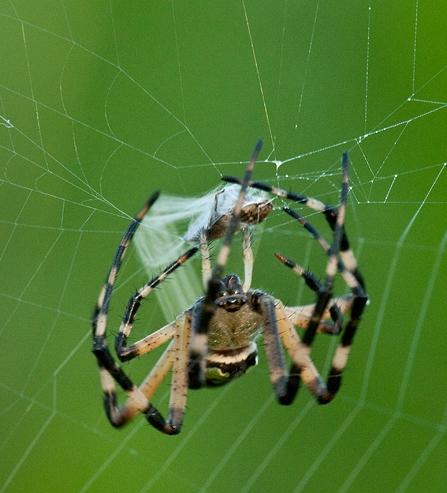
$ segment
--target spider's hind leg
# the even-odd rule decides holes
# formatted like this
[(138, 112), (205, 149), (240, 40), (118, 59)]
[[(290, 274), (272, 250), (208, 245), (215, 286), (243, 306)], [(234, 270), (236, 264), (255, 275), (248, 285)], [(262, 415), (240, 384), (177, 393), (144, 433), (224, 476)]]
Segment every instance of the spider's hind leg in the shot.
[(127, 229), (117, 249), (105, 283), (100, 292), (92, 318), (92, 326), (93, 346), (92, 351), (96, 358), (99, 369), (101, 385), (104, 396), (104, 405), (107, 416), (112, 425), (117, 427), (122, 425), (128, 420), (126, 415), (121, 412), (117, 405), (116, 382), (125, 391), (129, 399), (140, 410), (144, 409), (148, 404), (145, 398), (124, 371), (119, 367), (108, 348), (106, 338), (106, 334), (108, 314), (113, 288), (125, 253), (142, 220), (159, 196), (157, 191), (149, 199), (143, 207), (137, 214)]
[[(346, 303), (344, 307), (337, 304), (337, 300), (334, 300), (328, 304), (329, 308), (329, 315), (332, 321), (332, 324), (328, 324), (327, 322), (323, 323), (325, 318), (328, 318), (324, 312), (317, 331), (318, 332), (323, 332), (333, 335), (337, 335), (341, 332), (343, 324), (343, 312), (346, 311)], [(299, 276), (303, 278), (307, 286), (314, 292), (318, 294), (323, 288), (323, 286), (319, 279), (311, 272), (305, 269), (295, 262), (287, 257), (279, 253), (275, 253), (275, 257), (282, 263), (288, 267)], [(310, 316), (308, 322), (304, 328), (308, 327), (310, 320)], [(313, 311), (316, 309), (314, 304)]]
[[(99, 369), (101, 385), (103, 391), (105, 412), (111, 424), (116, 427), (122, 426), (139, 412), (162, 416), (149, 401), (153, 392), (173, 365), (176, 377), (185, 379), (186, 371), (185, 357), (174, 360), (172, 350), (168, 349), (160, 359), (147, 379), (140, 387), (136, 386), (116, 361), (108, 347), (106, 335), (108, 314), (113, 290), (122, 262), (123, 257), (143, 218), (158, 197), (158, 192), (153, 194), (128, 227), (116, 251), (107, 279), (100, 292), (92, 318), (93, 346), (92, 351), (96, 358)], [(116, 342), (119, 357), (124, 360), (131, 358), (149, 351), (172, 337), (180, 337), (177, 332), (173, 333), (172, 325), (167, 326), (132, 346), (127, 347), (126, 342), (131, 329), (134, 318), (142, 300), (151, 292), (153, 288), (165, 279), (167, 275), (177, 268), (196, 252), (197, 248), (192, 248), (167, 267), (160, 275), (150, 281), (132, 297), (128, 305)], [(168, 434), (177, 433), (180, 429), (182, 413), (176, 412), (157, 428)], [(123, 406), (119, 407), (117, 398), (116, 383), (127, 393), (127, 400)], [(187, 395), (179, 397), (173, 390), (173, 402), (183, 402)], [(182, 342), (175, 340), (173, 344), (174, 349), (181, 346)], [(177, 360), (183, 363), (183, 373), (178, 365)], [(176, 388), (183, 389), (184, 385), (177, 385)]]
[(172, 365), (172, 376), (170, 390), (169, 410), (167, 420), (151, 403), (145, 413), (146, 419), (153, 427), (166, 434), (171, 435), (178, 434), (181, 430), (183, 422), (183, 417), (186, 406), (188, 385), (187, 364), (191, 335), (191, 315), (189, 310), (182, 319), (177, 320), (174, 340), (171, 345), (167, 350), (170, 361), (170, 366), (166, 367), (160, 364), (161, 358), (154, 368), (140, 387), (150, 400), (153, 395), (165, 377), (169, 369)]
[[(334, 398), (340, 387), (343, 371), (346, 366), (351, 346), (364, 309), (368, 299), (363, 278), (357, 266), (357, 262), (349, 245), (344, 223), (348, 190), (348, 169), (349, 163), (347, 153), (344, 152), (342, 162), (343, 176), (340, 200), (340, 206), (336, 209), (323, 204), (323, 208), (319, 205), (317, 209), (324, 213), (333, 233), (333, 242), (330, 246), (313, 226), (305, 219), (296, 212), (288, 208), (284, 208), (285, 212), (297, 220), (309, 232), (325, 251), (328, 257), (326, 272), (326, 280), (324, 285), (316, 286), (317, 299), (308, 327), (299, 346), (297, 370), (301, 372), (305, 354), (309, 357), (311, 348), (317, 329), (328, 303), (333, 284), (333, 280), (337, 271), (340, 273), (352, 293), (351, 311), (349, 320), (342, 332), (340, 343), (336, 350), (326, 384), (312, 377), (308, 382), (308, 386), (315, 397), (320, 404), (326, 404)], [(293, 262), (281, 259), (287, 266), (293, 268)]]

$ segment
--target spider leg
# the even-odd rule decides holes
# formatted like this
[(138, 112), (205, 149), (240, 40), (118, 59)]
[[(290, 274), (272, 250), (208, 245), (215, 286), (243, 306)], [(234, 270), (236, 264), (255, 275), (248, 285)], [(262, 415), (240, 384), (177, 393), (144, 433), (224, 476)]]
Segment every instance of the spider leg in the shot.
[[(284, 363), (280, 365), (276, 364), (274, 368), (281, 366), (281, 385), (276, 385), (275, 390), (280, 404), (289, 405), (294, 401), (300, 387), (300, 380), (304, 383), (318, 402), (323, 403), (329, 402), (334, 397), (339, 385), (335, 391), (332, 371), (326, 384), (324, 382), (310, 357), (311, 345), (300, 338), (294, 329), (285, 307), (279, 300), (274, 300), (273, 306), (270, 301), (270, 310), (264, 314), (264, 321), (265, 331), (264, 338), (266, 346), (266, 353), (269, 361), (272, 360), (268, 339), (269, 333), (275, 334), (276, 344), (281, 340), (288, 352), (292, 360), (290, 370), (287, 374)], [(308, 328), (312, 322), (316, 323), (314, 314), (318, 305), (318, 299), (316, 304), (312, 305), (312, 314), (308, 320)], [(325, 316), (332, 314), (330, 309), (326, 309)], [(285, 361), (283, 356), (276, 361)], [(320, 319), (318, 327), (322, 324)]]
[(93, 352), (96, 357), (100, 372), (101, 384), (104, 395), (104, 404), (107, 416), (114, 426), (119, 426), (123, 423), (120, 416), (116, 415), (116, 392), (115, 383), (116, 381), (131, 399), (136, 402), (143, 409), (147, 404), (145, 397), (121, 368), (116, 363), (107, 346), (106, 339), (107, 316), (113, 287), (124, 255), (141, 221), (160, 194), (157, 192), (152, 195), (144, 206), (134, 218), (125, 233), (116, 251), (106, 282), (101, 290), (92, 318), (93, 340)]
[[(340, 253), (341, 259), (338, 263), (338, 269), (349, 288), (352, 283), (357, 284), (365, 291), (365, 285), (363, 277), (358, 268), (356, 260), (350, 248), (349, 248), (344, 252), (341, 251), (342, 244), (347, 245), (343, 241), (344, 238), (349, 246), (347, 235), (343, 226), (342, 240), (340, 246)], [(290, 216), (296, 220), (310, 233), (328, 255), (330, 250), (330, 245), (310, 223), (302, 216), (297, 212), (285, 206), (283, 210)], [(355, 277), (355, 281), (352, 281), (351, 277)], [(347, 259), (348, 263), (345, 263), (345, 259)]]
[[(188, 312), (170, 325), (173, 329), (170, 337), (174, 338), (137, 390), (145, 397), (145, 407), (141, 403), (130, 395), (122, 407), (117, 407), (116, 394), (113, 402), (109, 402), (107, 413), (111, 422), (116, 426), (122, 426), (137, 414), (143, 411), (148, 422), (159, 431), (169, 435), (178, 434), (181, 429), (183, 414), (186, 404), (187, 390), (187, 365), (186, 360), (190, 336), (191, 320), (190, 314)], [(166, 420), (158, 409), (150, 403), (151, 399), (172, 367), (172, 377), (168, 419)], [(159, 346), (164, 340), (155, 343), (153, 348)]]
[[(337, 297), (330, 300), (328, 305), (330, 308), (324, 312), (323, 316), (317, 331), (319, 333), (325, 333), (331, 335), (339, 335), (340, 332), (339, 327), (334, 321), (334, 311), (331, 307), (336, 306), (336, 318), (341, 317), (352, 307), (353, 296), (350, 294)], [(287, 317), (293, 325), (303, 329), (307, 329), (315, 304), (307, 304), (309, 305), (295, 306), (285, 306), (284, 309)]]
[(170, 391), (169, 411), (167, 421), (162, 415), (154, 406), (150, 405), (145, 414), (147, 419), (150, 424), (163, 433), (171, 435), (179, 433), (182, 425), (184, 412), (186, 405), (188, 384), (187, 361), (189, 354), (189, 349), (191, 337), (191, 315), (189, 311), (185, 316), (183, 320), (178, 322), (174, 340), (172, 347), (168, 348), (170, 365), (162, 365), (159, 370), (156, 366), (140, 387), (149, 400), (165, 377), (172, 364), (172, 377)]
[[(294, 261), (279, 253), (275, 253), (276, 258), (290, 268), (299, 276), (303, 278), (307, 286), (313, 291), (318, 294), (323, 289), (323, 285), (315, 275), (311, 271), (306, 270)], [(343, 316), (342, 312), (336, 303), (332, 303), (328, 302), (329, 310), (329, 314), (333, 322), (333, 324), (329, 333), (334, 334), (339, 334), (341, 330), (343, 322)], [(321, 323), (316, 332), (321, 332)], [(325, 314), (323, 312), (322, 319), (325, 319)]]
[[(275, 196), (302, 204), (310, 208), (319, 212), (324, 212), (328, 208), (332, 208), (332, 206), (326, 204), (317, 199), (296, 193), (287, 191), (283, 189), (261, 182), (253, 181), (249, 181), (248, 186), (257, 189), (267, 192)], [(230, 183), (243, 184), (239, 178), (231, 176), (223, 176), (221, 179), (226, 182)]]
[(128, 361), (138, 356), (141, 356), (152, 351), (167, 341), (174, 337), (176, 321), (174, 321), (155, 331), (129, 346), (117, 345), (117, 341), (121, 339), (119, 333), (115, 340), (117, 354), (120, 361)]
[(280, 338), (280, 333), (277, 321), (275, 301), (271, 296), (263, 293), (259, 296), (254, 296), (251, 302), (254, 308), (257, 306), (263, 318), (263, 333), (265, 348), (269, 369), (270, 379), (274, 389), (275, 394), (279, 403), (284, 404), (289, 404), (289, 394), (296, 394), (295, 388), (299, 385), (299, 375), (289, 374), (287, 369), (285, 357)]
[(251, 232), (249, 227), (245, 226), (243, 229), (243, 250), (244, 270), (244, 274), (243, 291), (246, 292), (250, 289), (252, 280), (253, 267), (254, 261), (253, 253), (251, 245)]
[(231, 218), (226, 229), (221, 248), (218, 254), (216, 263), (211, 274), (203, 301), (197, 305), (198, 309), (193, 311), (192, 326), (192, 336), (189, 366), (189, 384), (190, 388), (198, 388), (202, 386), (204, 381), (205, 365), (205, 360), (208, 344), (208, 331), (209, 323), (216, 310), (215, 300), (218, 294), (220, 280), (229, 257), (233, 237), (238, 228), (240, 221), (241, 211), (244, 201), (248, 184), (254, 169), (255, 163), (262, 147), (262, 140), (258, 140), (249, 162), (246, 167), (239, 195), (235, 205), (232, 211)]
[[(337, 375), (334, 370), (341, 357), (337, 350), (327, 384), (324, 383), (310, 358), (310, 352), (317, 330), (320, 325), (331, 298), (334, 279), (337, 272), (340, 247), (343, 231), (348, 189), (348, 166), (347, 156), (343, 155), (343, 177), (340, 200), (340, 205), (333, 234), (333, 242), (327, 251), (328, 257), (325, 282), (321, 284), (315, 277), (307, 273), (295, 263), (280, 255), (277, 257), (289, 267), (295, 269), (299, 275), (303, 276), (308, 286), (318, 294), (305, 334), (301, 340), (293, 329), (291, 324), (285, 324), (286, 318), (283, 309), (268, 315), (269, 320), (276, 316), (276, 323), (281, 326), (280, 335), (292, 359), (292, 363), (284, 395), (278, 400), (283, 404), (290, 404), (294, 399), (299, 389), (300, 379), (304, 382), (319, 403), (329, 402), (335, 395), (340, 385), (341, 379), (341, 373), (337, 367)], [(338, 313), (333, 311), (332, 316), (338, 321)], [(267, 326), (271, 323), (266, 320)]]
[(334, 279), (337, 272), (338, 264), (338, 258), (343, 230), (347, 199), (348, 189), (348, 163), (347, 154), (345, 153), (342, 160), (343, 170), (343, 175), (340, 199), (340, 204), (338, 211), (336, 222), (333, 233), (333, 241), (327, 253), (328, 259), (326, 269), (326, 278), (324, 284), (319, 286), (317, 293), (317, 299), (313, 313), (307, 329), (303, 337), (303, 343), (310, 349), (315, 337), (316, 331), (331, 297)]
[[(278, 401), (281, 405), (288, 405), (292, 403), (298, 391), (301, 378), (314, 394), (319, 392), (322, 382), (317, 371), (285, 312), (282, 303), (269, 295), (260, 291), (251, 291), (250, 302), (252, 309), (260, 313), (263, 319), (263, 336), (271, 383)], [(289, 373), (287, 367), (282, 342), (294, 362)]]
[[(350, 317), (342, 333), (341, 342), (337, 349), (334, 357), (331, 371), (334, 388), (337, 386), (336, 392), (341, 384), (341, 376), (343, 371), (346, 366), (351, 347), (364, 309), (368, 301), (368, 297), (365, 288), (365, 284), (356, 262), (349, 262), (346, 266), (343, 260), (339, 260), (338, 265), (338, 270), (347, 285), (350, 289), (353, 297), (352, 302)], [(330, 251), (330, 247), (314, 227), (295, 211), (289, 210), (285, 211), (300, 222), (311, 234), (318, 242), (328, 255)], [(348, 249), (346, 259), (354, 258), (353, 254), (350, 254)], [(343, 234), (347, 242), (347, 236), (344, 231)]]
[[(117, 363), (108, 348), (106, 339), (107, 319), (113, 288), (125, 253), (142, 220), (159, 195), (159, 191), (152, 195), (144, 206), (135, 217), (127, 229), (117, 249), (106, 281), (100, 292), (92, 319), (93, 345), (92, 351), (96, 357), (100, 372), (101, 385), (104, 395), (104, 407), (109, 420), (113, 426), (120, 426), (127, 422), (135, 413), (153, 408), (140, 388), (136, 386)], [(198, 249), (191, 249), (170, 266), (159, 276), (151, 281), (133, 298), (136, 303), (128, 305), (121, 332), (125, 336), (129, 333), (135, 314), (142, 298), (146, 295), (170, 273), (194, 253)], [(120, 410), (117, 405), (116, 383), (125, 391), (128, 397), (128, 404), (124, 411)], [(125, 346), (125, 337), (120, 336), (124, 341)]]
[[(152, 369), (150, 373), (138, 388), (138, 392), (143, 396), (144, 400), (141, 402), (129, 395), (122, 407), (118, 406), (116, 392), (115, 388), (111, 389), (111, 394), (114, 399), (109, 399), (106, 403), (106, 413), (112, 425), (116, 427), (121, 427), (133, 418), (137, 414), (141, 412), (148, 416), (148, 413), (156, 414), (161, 416), (160, 412), (150, 403), (150, 400), (160, 384), (167, 374), (173, 364), (174, 356), (174, 341), (172, 341)], [(164, 426), (153, 426), (168, 434), (170, 430), (167, 427), (165, 422), (163, 422)], [(112, 379), (111, 384), (115, 385)]]
[[(365, 285), (348, 241), (344, 226), (344, 219), (346, 208), (346, 202), (348, 190), (348, 158), (346, 153), (343, 153), (343, 178), (340, 205), (334, 222), (332, 217), (333, 209), (325, 216), (333, 231), (334, 237), (332, 247), (327, 243), (313, 226), (295, 211), (288, 208), (283, 209), (303, 225), (317, 241), (329, 257), (326, 272), (326, 282), (324, 287), (319, 286), (317, 301), (310, 320), (308, 328), (303, 338), (303, 343), (309, 352), (315, 335), (317, 319), (321, 320), (324, 305), (328, 306), (325, 298), (332, 289), (332, 281), (337, 269), (352, 292), (351, 312), (350, 318), (343, 331), (340, 343), (336, 350), (329, 375), (326, 391), (315, 395), (320, 404), (328, 403), (334, 398), (341, 384), (342, 373), (345, 367), (356, 331), (368, 299), (365, 290)], [(296, 264), (285, 257), (277, 257), (286, 265), (293, 269)], [(337, 260), (337, 253), (340, 253), (341, 259)]]
[[(249, 290), (251, 285), (254, 259), (253, 258), (253, 252), (251, 246), (251, 240), (250, 227), (246, 224), (243, 228), (243, 249), (244, 271), (244, 279), (243, 288), (246, 293)], [(207, 289), (212, 273), (209, 246), (206, 235), (203, 231), (199, 237), (202, 266), (202, 282), (205, 290)]]
[(133, 326), (134, 320), (143, 300), (148, 297), (150, 293), (174, 271), (189, 259), (197, 250), (196, 246), (183, 254), (176, 260), (167, 266), (160, 274), (149, 281), (133, 295), (130, 297), (123, 320), (120, 327), (119, 332), (115, 340), (115, 346), (118, 357), (122, 361), (126, 361), (139, 355), (138, 351), (139, 347), (127, 347), (127, 340)]
[(202, 268), (201, 266), (202, 277), (202, 281), (204, 289), (206, 290), (208, 286), (209, 281), (211, 277), (212, 271), (209, 246), (205, 232), (201, 232), (199, 240), (200, 244), (200, 249)]
[(289, 373), (289, 383), (287, 389), (287, 393), (280, 403), (286, 405), (292, 404), (299, 390), (301, 381), (307, 386), (313, 396), (319, 401), (328, 394), (328, 386), (323, 380), (310, 357), (310, 349), (300, 338), (286, 314), (286, 310), (282, 303), (278, 300), (276, 304), (275, 316), (278, 329), (281, 339), (291, 358), (292, 362)]

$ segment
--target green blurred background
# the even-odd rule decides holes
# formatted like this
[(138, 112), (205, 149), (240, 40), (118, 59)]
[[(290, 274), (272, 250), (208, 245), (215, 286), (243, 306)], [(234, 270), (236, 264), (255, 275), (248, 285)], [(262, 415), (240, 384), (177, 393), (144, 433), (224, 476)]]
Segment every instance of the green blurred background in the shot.
[[(388, 492), (445, 491), (447, 408), (445, 313), (446, 274), (447, 46), (445, 2), (324, 1), (168, 1), (0, 0), (0, 128), (1, 196), (0, 297), (2, 318), (0, 352), (0, 491), (15, 492), (316, 491)], [(342, 150), (351, 151), (351, 187), (347, 223), (372, 299), (359, 331), (341, 392), (331, 406), (317, 407), (304, 390), (292, 407), (281, 407), (274, 402), (262, 350), (259, 367), (224, 389), (190, 392), (184, 429), (178, 437), (166, 437), (151, 429), (140, 416), (122, 430), (112, 430), (103, 413), (97, 368), (91, 353), (89, 316), (118, 241), (131, 216), (155, 188), (176, 195), (201, 195), (217, 185), (221, 174), (239, 174), (259, 136), (266, 142), (256, 172), (258, 178), (332, 202), (337, 202)], [(317, 245), (280, 211), (281, 202), (275, 202), (277, 209), (257, 236), (254, 284), (291, 304), (312, 302), (313, 296), (273, 258), (272, 251), (280, 250), (322, 275), (325, 261)], [(110, 336), (116, 333), (128, 295), (148, 277), (133, 249), (126, 258), (110, 314)], [(138, 338), (167, 322), (155, 297), (144, 304), (134, 334)], [(319, 368), (326, 368), (336, 340), (320, 335), (314, 353)], [(155, 361), (157, 353), (125, 365), (129, 374), (139, 382)], [(158, 391), (155, 402), (166, 410), (169, 381)], [(230, 268), (241, 270), (240, 247), (236, 241)], [(327, 233), (326, 223), (310, 211), (315, 226)], [(197, 276), (200, 267), (196, 258), (191, 264)]]

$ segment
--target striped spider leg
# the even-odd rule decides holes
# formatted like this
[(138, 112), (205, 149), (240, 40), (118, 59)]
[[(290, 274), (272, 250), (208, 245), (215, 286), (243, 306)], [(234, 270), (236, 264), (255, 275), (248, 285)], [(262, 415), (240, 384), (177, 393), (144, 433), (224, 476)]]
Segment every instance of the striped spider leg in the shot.
[[(324, 284), (320, 284), (314, 276), (297, 267), (299, 275), (303, 276), (308, 286), (317, 293), (317, 299), (308, 325), (302, 340), (298, 337), (291, 324), (285, 324), (284, 310), (281, 306), (277, 306), (273, 315), (279, 327), (283, 329), (279, 333), (283, 343), (292, 359), (292, 364), (288, 377), (285, 371), (285, 365), (283, 361), (278, 371), (283, 382), (282, 393), (279, 397), (280, 403), (288, 405), (293, 402), (299, 389), (300, 380), (304, 382), (318, 402), (322, 402), (332, 391), (332, 380), (328, 380), (328, 385), (324, 383), (310, 357), (311, 346), (320, 323), (331, 299), (334, 279), (337, 271), (337, 261), (340, 245), (347, 195), (347, 166), (344, 166), (344, 176), (340, 201), (340, 205), (334, 230), (333, 241), (328, 253), (328, 260), (326, 270), (326, 278)], [(291, 266), (286, 257), (276, 256)], [(338, 323), (338, 318), (335, 318), (334, 322)]]
[[(310, 223), (289, 208), (284, 208), (285, 212), (300, 222), (322, 246), (328, 256), (325, 281), (321, 284), (314, 275), (306, 271), (293, 261), (280, 254), (275, 254), (279, 260), (304, 279), (306, 283), (317, 295), (317, 299), (311, 310), (311, 314), (303, 338), (300, 339), (294, 330), (290, 316), (295, 310), (291, 307), (277, 306), (277, 321), (282, 328), (283, 341), (293, 361), (290, 371), (292, 384), (283, 403), (287, 404), (292, 402), (299, 388), (299, 380), (303, 381), (320, 404), (328, 403), (334, 398), (341, 385), (342, 374), (346, 365), (353, 339), (367, 300), (364, 282), (348, 240), (344, 225), (348, 188), (348, 174), (349, 162), (347, 153), (343, 153), (342, 162), (343, 176), (339, 207), (335, 208), (316, 199), (291, 192), (259, 182), (249, 182), (249, 186), (266, 191), (276, 196), (296, 202), (323, 213), (333, 233), (333, 240), (330, 246)], [(326, 385), (323, 381), (310, 358), (311, 347), (317, 331), (326, 332), (321, 324), (328, 306), (333, 325), (327, 332), (337, 334), (343, 326), (342, 314), (350, 309), (350, 318), (342, 332), (341, 341), (335, 353)], [(331, 300), (334, 279), (338, 270), (353, 294), (335, 300)], [(239, 179), (225, 176), (222, 180), (233, 183), (240, 183)], [(292, 375), (298, 375), (299, 379), (293, 380)], [(297, 320), (293, 320), (297, 326)]]
[[(251, 288), (254, 260), (251, 242), (251, 227), (247, 224), (245, 224), (242, 229), (243, 237), (242, 246), (243, 252), (244, 274), (243, 290), (246, 292)], [(202, 268), (202, 278), (203, 286), (205, 290), (208, 288), (208, 283), (211, 278), (212, 273), (211, 260), (207, 235), (204, 230), (200, 235), (199, 239)]]
[[(120, 329), (115, 341), (115, 346), (118, 357), (123, 362), (151, 351), (165, 342), (171, 340), (169, 345), (152, 370), (140, 386), (135, 385), (115, 360), (107, 345), (106, 334), (108, 313), (113, 289), (124, 255), (132, 240), (142, 220), (159, 196), (157, 191), (150, 198), (128, 227), (116, 251), (108, 276), (99, 296), (92, 319), (93, 337), (93, 352), (96, 357), (100, 373), (101, 384), (104, 396), (104, 405), (106, 414), (111, 424), (116, 427), (122, 426), (137, 414), (141, 412), (154, 427), (167, 434), (179, 433), (186, 401), (187, 375), (186, 370), (188, 349), (190, 338), (191, 318), (190, 311), (186, 312), (176, 320), (128, 347), (127, 339), (131, 331), (133, 322), (142, 300), (148, 296), (166, 277), (196, 253), (197, 248), (190, 249), (164, 269), (162, 273), (149, 281), (130, 298)], [(173, 372), (168, 419), (166, 420), (150, 401), (156, 390), (171, 368)], [(127, 401), (120, 407), (117, 402), (116, 383), (127, 393)]]
[[(283, 344), (291, 355), (295, 356), (296, 352), (283, 328), (285, 321), (289, 322), (288, 316), (281, 302), (264, 291), (250, 290), (252, 264), (253, 260), (248, 233), (244, 231), (243, 245), (245, 270), (245, 281), (243, 287), (239, 285), (237, 276), (233, 275), (222, 278), (223, 272), (229, 256), (232, 238), (241, 221), (241, 206), (244, 202), (244, 197), (260, 148), (259, 142), (247, 167), (236, 204), (232, 211), (232, 216), (228, 224), (215, 267), (211, 270), (210, 265), (206, 265), (207, 272), (211, 272), (205, 296), (197, 306), (192, 318), (192, 337), (189, 367), (189, 388), (196, 388), (210, 384), (207, 365), (214, 366), (220, 352), (213, 345), (209, 352), (209, 332), (212, 325), (212, 333), (230, 331), (234, 340), (239, 333), (243, 333), (247, 324), (252, 324), (262, 329), (271, 382), (278, 400), (282, 404), (290, 403), (296, 393), (300, 377), (297, 373), (290, 374), (286, 367)], [(220, 308), (223, 299), (228, 306), (230, 298), (248, 307), (243, 315), (238, 315), (240, 308), (234, 310), (235, 327), (231, 328), (231, 324), (224, 317)], [(322, 316), (335, 318), (332, 324), (321, 321), (317, 324), (317, 329), (331, 333), (338, 331), (340, 313), (335, 308), (331, 310), (323, 310)], [(303, 326), (311, 326), (312, 314), (315, 309), (315, 304), (308, 307), (297, 307), (308, 311), (305, 315), (299, 310), (292, 314), (294, 322)], [(233, 282), (239, 286), (241, 294), (223, 294), (222, 284), (230, 286)], [(236, 367), (240, 362), (231, 361), (222, 357), (229, 367)], [(342, 304), (345, 311), (350, 305), (350, 299), (345, 298)], [(235, 357), (240, 357), (244, 352), (235, 350)], [(227, 346), (223, 351), (227, 351), (233, 346)], [(310, 274), (307, 282), (312, 282)], [(206, 244), (203, 238), (202, 245)]]
[[(340, 328), (343, 323), (341, 316), (347, 309), (346, 302), (348, 302), (350, 313), (350, 318), (341, 333), (341, 339), (334, 356), (326, 386), (317, 375), (317, 380), (309, 383), (319, 403), (324, 404), (329, 402), (334, 398), (340, 387), (343, 372), (346, 366), (351, 347), (363, 312), (368, 300), (363, 279), (354, 258), (355, 271), (349, 270), (340, 257), (337, 263), (338, 271), (349, 288), (352, 294), (344, 297), (333, 304), (329, 303), (331, 310), (336, 309), (331, 315), (333, 320), (339, 320)], [(305, 227), (318, 242), (329, 257), (331, 254), (331, 247), (310, 223), (296, 212), (288, 208), (283, 209)], [(276, 254), (278, 259), (297, 274), (304, 277), (302, 268), (293, 261), (282, 255)], [(306, 332), (302, 342), (303, 348), (309, 353), (316, 331), (314, 330), (310, 335)], [(325, 286), (318, 282), (313, 289), (319, 297), (321, 292), (325, 290)], [(300, 371), (298, 367), (292, 371)], [(308, 329), (311, 328), (309, 323)]]

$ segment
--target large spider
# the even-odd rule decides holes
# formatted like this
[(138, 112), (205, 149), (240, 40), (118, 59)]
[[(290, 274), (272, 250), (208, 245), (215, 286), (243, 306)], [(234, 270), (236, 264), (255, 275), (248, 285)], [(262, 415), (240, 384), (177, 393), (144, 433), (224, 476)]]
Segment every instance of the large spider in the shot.
[[(122, 426), (138, 413), (143, 413), (150, 424), (162, 432), (170, 435), (179, 433), (182, 425), (188, 389), (224, 384), (241, 375), (257, 363), (256, 337), (262, 333), (271, 381), (278, 402), (286, 406), (294, 401), (302, 381), (319, 404), (327, 404), (334, 398), (341, 384), (342, 375), (361, 316), (367, 301), (365, 286), (347, 237), (344, 226), (348, 189), (348, 155), (344, 152), (342, 160), (342, 183), (339, 207), (335, 208), (312, 198), (285, 191), (262, 183), (249, 181), (262, 144), (258, 141), (242, 180), (232, 177), (223, 177), (224, 181), (240, 184), (240, 191), (236, 203), (230, 212), (217, 218), (202, 231), (199, 238), (202, 260), (202, 274), (206, 293), (175, 320), (130, 346), (127, 342), (140, 303), (171, 273), (197, 252), (197, 247), (191, 248), (135, 293), (129, 300), (115, 343), (117, 357), (124, 362), (149, 352), (168, 341), (169, 345), (143, 382), (137, 387), (115, 360), (106, 343), (107, 317), (114, 284), (124, 255), (141, 221), (159, 196), (158, 192), (152, 195), (144, 207), (134, 218), (119, 245), (106, 281), (100, 293), (93, 318), (93, 350), (99, 366), (106, 414), (113, 427)], [(246, 202), (247, 187), (260, 189), (323, 213), (333, 233), (332, 244), (327, 243), (302, 216), (287, 207), (283, 210), (304, 226), (323, 248), (328, 258), (324, 283), (320, 282), (313, 274), (281, 254), (274, 255), (303, 279), (316, 296), (315, 304), (289, 308), (268, 293), (250, 288), (253, 263), (249, 227), (262, 221), (272, 210), (271, 201)], [(325, 384), (310, 357), (311, 347), (317, 332), (342, 335)], [(234, 235), (240, 228), (243, 232), (244, 283), (234, 274), (223, 276)], [(169, 413), (166, 420), (151, 402), (153, 395), (172, 367), (172, 380), (170, 390)], [(338, 271), (352, 293), (332, 299), (333, 282)], [(224, 236), (215, 267), (211, 268), (208, 240)], [(116, 383), (127, 393), (127, 400), (120, 408), (117, 402)], [(299, 337), (294, 326), (305, 328), (303, 338)], [(288, 372), (284, 348), (290, 356), (291, 367)], [(349, 311), (349, 321), (343, 326), (343, 314)]]

